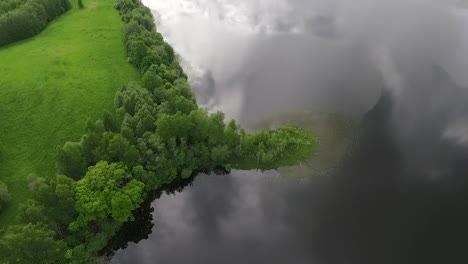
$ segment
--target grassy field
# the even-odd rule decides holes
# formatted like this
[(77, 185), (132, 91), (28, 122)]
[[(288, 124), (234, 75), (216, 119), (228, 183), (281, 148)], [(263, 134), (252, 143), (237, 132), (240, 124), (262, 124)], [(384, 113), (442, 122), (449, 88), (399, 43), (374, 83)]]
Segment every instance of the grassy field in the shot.
[(121, 29), (123, 24), (118, 13), (113, 7), (115, 0), (84, 0), (85, 9), (77, 9), (77, 0), (71, 0), (73, 8), (48, 26), (43, 32), (31, 39), (0, 48), (0, 180), (6, 183), (10, 189), (11, 199), (10, 206), (0, 214), (0, 227), (14, 223), (20, 204), (30, 197), (27, 182), (28, 175), (50, 175), (56, 173), (56, 147), (69, 140), (78, 141), (84, 130), (85, 123), (89, 118), (93, 120), (99, 118), (106, 109), (112, 109), (114, 94), (120, 86), (130, 80), (140, 80), (139, 73), (127, 62)]

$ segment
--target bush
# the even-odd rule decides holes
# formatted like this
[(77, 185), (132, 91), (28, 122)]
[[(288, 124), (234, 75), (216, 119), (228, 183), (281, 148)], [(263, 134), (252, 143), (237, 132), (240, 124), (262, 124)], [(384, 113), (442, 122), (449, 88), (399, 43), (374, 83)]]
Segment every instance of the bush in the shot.
[(71, 7), (68, 0), (26, 0), (23, 4), (19, 5), (5, 13), (0, 15), (0, 46), (28, 38), (37, 34), (43, 30), (49, 22), (66, 11)]
[(10, 198), (7, 186), (2, 182), (0, 180), (0, 210), (1, 210), (6, 207), (6, 206), (8, 203)]
[(67, 142), (63, 147), (59, 149), (57, 166), (60, 173), (64, 175), (68, 176), (76, 180), (80, 179), (86, 173), (87, 165), (84, 156), (82, 152), (82, 148), (79, 143)]
[(80, 9), (84, 8), (84, 5), (82, 0), (78, 0), (78, 4), (79, 8), (82, 8)]

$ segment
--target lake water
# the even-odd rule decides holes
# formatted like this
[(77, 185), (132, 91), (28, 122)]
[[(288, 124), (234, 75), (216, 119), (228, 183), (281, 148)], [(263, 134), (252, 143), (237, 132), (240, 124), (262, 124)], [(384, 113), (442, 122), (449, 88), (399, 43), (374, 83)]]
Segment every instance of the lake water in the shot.
[(128, 226), (120, 237), (129, 241), (127, 247), (116, 251), (110, 263), (174, 263), (270, 263), (361, 264), (468, 263), (466, 252), (468, 232), (468, 119), (467, 64), (464, 11), (453, 12), (453, 8), (437, 2), (366, 0), (353, 1), (347, 0), (237, 0), (145, 0), (145, 4), (154, 9), (159, 30), (180, 55), (200, 104), (210, 111), (220, 110), (247, 126), (264, 119), (297, 110), (332, 111), (352, 116), (359, 123), (359, 143), (352, 156), (330, 175), (318, 177), (294, 178), (283, 176), (279, 172), (235, 171), (228, 175), (199, 175), (191, 182), (181, 183), (178, 191), (156, 195), (157, 199), (143, 207), (136, 223)]

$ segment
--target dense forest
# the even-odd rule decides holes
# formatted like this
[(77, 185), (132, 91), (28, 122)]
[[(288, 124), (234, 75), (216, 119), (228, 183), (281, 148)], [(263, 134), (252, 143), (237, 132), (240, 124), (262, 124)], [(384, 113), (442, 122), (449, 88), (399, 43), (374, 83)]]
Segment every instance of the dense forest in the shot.
[[(29, 186), (34, 197), (23, 205), (19, 219), (20, 225), (14, 225), (0, 231), (0, 259), (5, 259), (7, 263), (37, 263), (38, 258), (44, 263), (100, 263), (99, 255), (108, 242), (125, 222), (134, 220), (133, 213), (147, 197), (151, 191), (162, 190), (173, 181), (188, 178), (201, 172), (225, 173), (233, 169), (275, 169), (281, 166), (292, 165), (306, 158), (314, 150), (316, 142), (305, 129), (291, 127), (285, 127), (274, 130), (248, 133), (233, 121), (226, 124), (222, 113), (209, 114), (206, 110), (199, 108), (183, 71), (172, 48), (156, 30), (151, 11), (138, 0), (118, 0), (115, 6), (125, 24), (123, 29), (128, 59), (141, 73), (142, 79), (138, 82), (129, 82), (118, 91), (114, 99), (115, 112), (104, 112), (102, 119), (87, 124), (86, 131), (79, 142), (68, 142), (58, 149), (58, 175), (46, 177), (31, 177)], [(5, 13), (26, 10), (28, 4), (33, 6), (39, 2), (28, 1), (23, 3), (17, 0), (17, 9)], [(3, 203), (2, 190), (7, 188), (0, 184), (0, 210)]]
[(2, 0), (0, 3), (0, 46), (28, 38), (37, 34), (43, 30), (47, 25), (51, 21), (66, 11), (71, 7), (68, 0)]

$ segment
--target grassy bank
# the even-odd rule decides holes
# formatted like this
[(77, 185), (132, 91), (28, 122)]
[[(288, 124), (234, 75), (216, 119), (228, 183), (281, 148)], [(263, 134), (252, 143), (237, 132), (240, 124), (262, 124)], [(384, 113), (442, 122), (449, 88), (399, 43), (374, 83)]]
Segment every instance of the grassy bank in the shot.
[(123, 25), (118, 14), (113, 7), (115, 0), (85, 0), (85, 9), (79, 9), (76, 1), (72, 0), (73, 8), (48, 26), (44, 31), (31, 39), (0, 48), (0, 165), (0, 179), (9, 186), (11, 197), (10, 206), (0, 214), (0, 227), (13, 223), (21, 203), (30, 197), (27, 182), (28, 175), (51, 175), (55, 173), (56, 147), (69, 140), (78, 141), (83, 132), (87, 119), (95, 120), (101, 116), (104, 110), (113, 108), (113, 100), (116, 90), (127, 81), (140, 79), (139, 73), (128, 63), (121, 31)]

